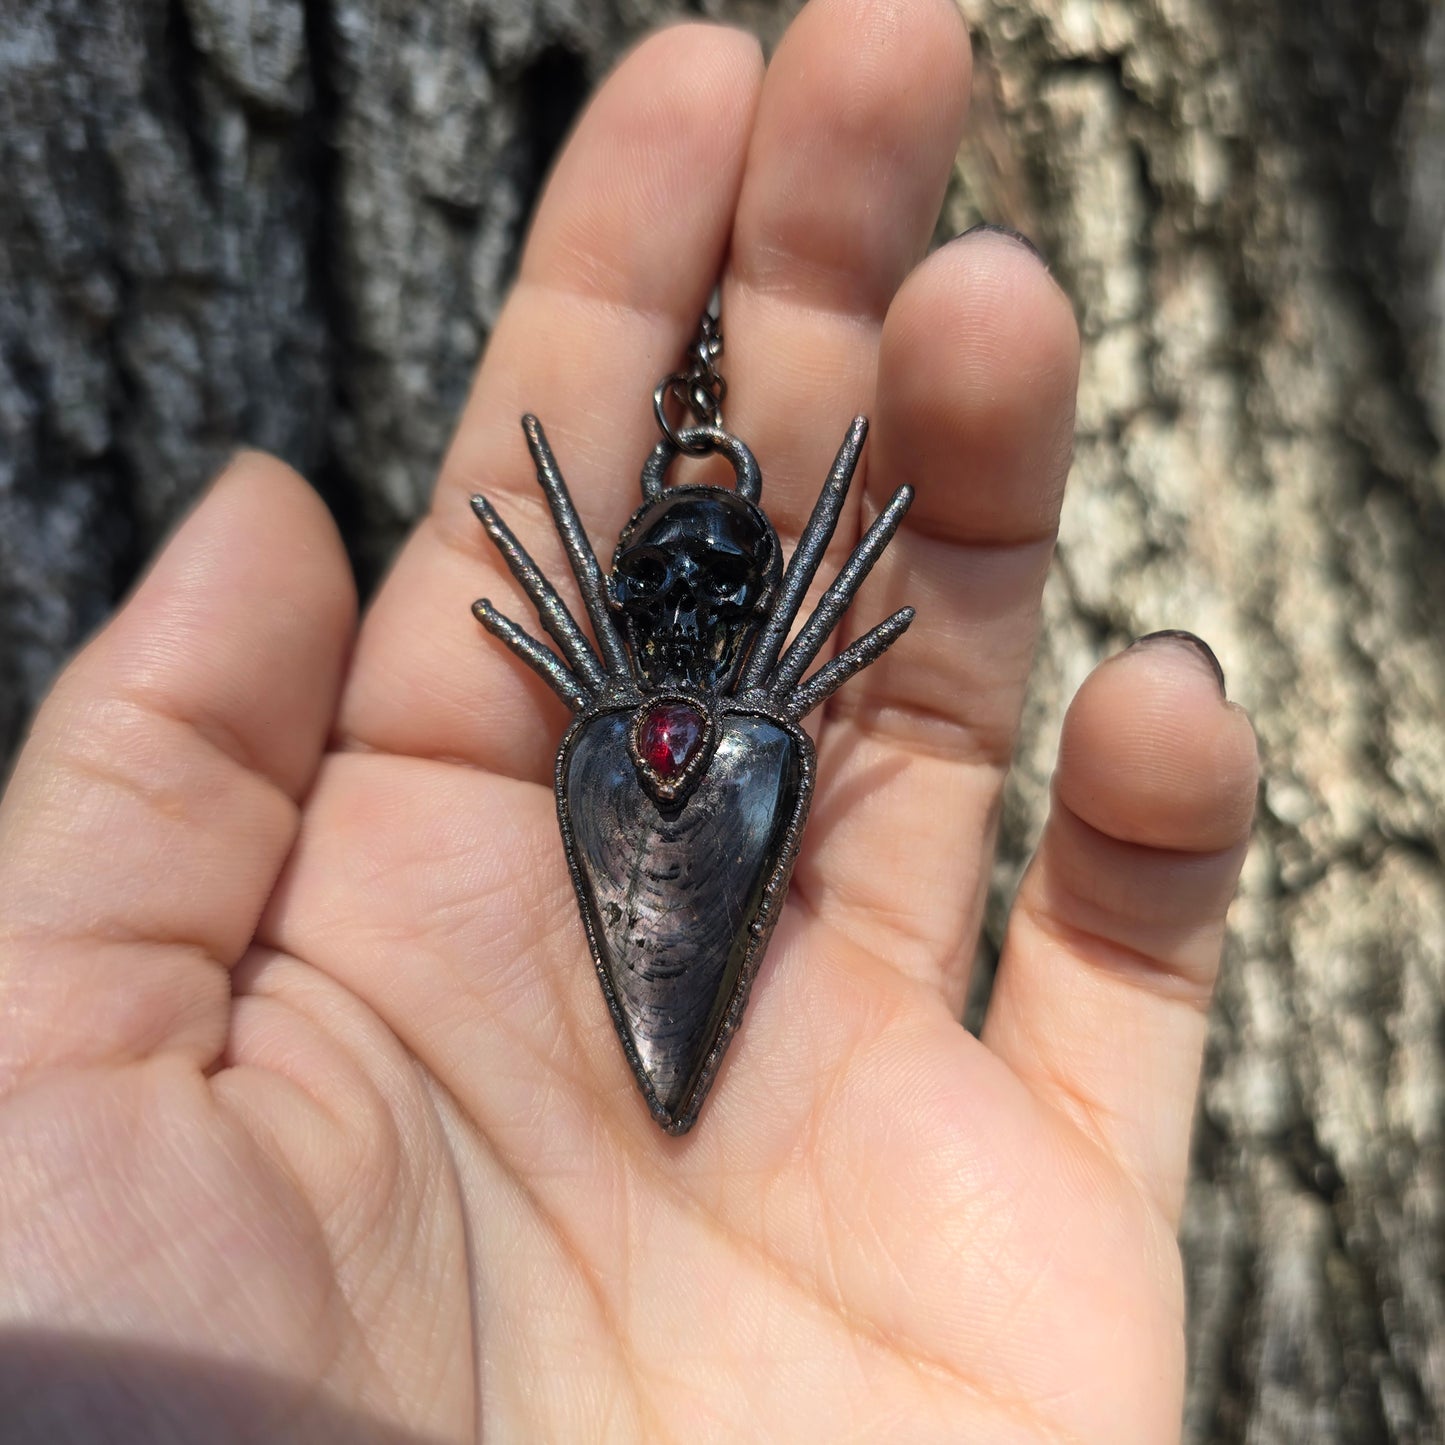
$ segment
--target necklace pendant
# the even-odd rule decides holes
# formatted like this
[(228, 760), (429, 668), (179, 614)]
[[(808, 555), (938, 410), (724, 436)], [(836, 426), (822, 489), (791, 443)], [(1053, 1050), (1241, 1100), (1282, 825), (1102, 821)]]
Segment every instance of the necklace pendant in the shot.
[[(558, 748), (555, 781), (559, 826), (590, 952), (627, 1061), (656, 1121), (671, 1134), (692, 1128), (739, 1022), (787, 892), (815, 783), (815, 751), (801, 720), (902, 635), (914, 613), (905, 607), (804, 677), (906, 512), (912, 491), (900, 487), (789, 644), (787, 639), (842, 511), (868, 428), (864, 418), (854, 420), (786, 569), (777, 536), (760, 505), (761, 474), (749, 448), (720, 426), (721, 379), (712, 368), (722, 343), (706, 319), (697, 351), (706, 376), (666, 379), (654, 403), (664, 434), (642, 469), (642, 503), (623, 530), (605, 578), (585, 535), (538, 420), (523, 418), (527, 440), (591, 624), (595, 645), (486, 499), (473, 498), (474, 509), (556, 645), (555, 652), (481, 600), (473, 609), (480, 622), (548, 682), (577, 714)], [(734, 467), (735, 487), (663, 485), (668, 466), (683, 452), (724, 454)], [(662, 407), (666, 390), (682, 380), (696, 410), (712, 405), (703, 425), (673, 430)]]

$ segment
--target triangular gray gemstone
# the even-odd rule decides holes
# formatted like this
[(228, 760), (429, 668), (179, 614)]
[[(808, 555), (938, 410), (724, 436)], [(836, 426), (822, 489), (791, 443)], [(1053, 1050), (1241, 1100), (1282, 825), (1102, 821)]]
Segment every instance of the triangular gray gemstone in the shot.
[(697, 786), (679, 807), (656, 803), (640, 783), (627, 745), (635, 714), (620, 712), (600, 716), (581, 726), (562, 765), (564, 833), (596, 959), (628, 1057), (660, 1123), (677, 1133), (692, 1125), (762, 953), (787, 875), (782, 866), (791, 824), (805, 803), (800, 745), (786, 729), (764, 718), (741, 715), (720, 717), (718, 746)]

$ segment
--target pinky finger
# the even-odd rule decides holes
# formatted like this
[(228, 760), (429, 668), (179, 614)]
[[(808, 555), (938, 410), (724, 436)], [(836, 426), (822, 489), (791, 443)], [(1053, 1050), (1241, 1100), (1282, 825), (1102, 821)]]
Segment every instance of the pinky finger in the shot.
[(1243, 711), (1227, 702), (1214, 655), (1187, 634), (1165, 633), (1146, 639), (1098, 668), (1080, 690), (1065, 721), (1051, 815), (1013, 912), (983, 1038), (1046, 1103), (1057, 1107), (1097, 1139), (1175, 1223), (1182, 1203), (1192, 1115), (1205, 1034), (1205, 1015), (1218, 972), (1225, 921), (1248, 842), (1258, 771), (1254, 734)]

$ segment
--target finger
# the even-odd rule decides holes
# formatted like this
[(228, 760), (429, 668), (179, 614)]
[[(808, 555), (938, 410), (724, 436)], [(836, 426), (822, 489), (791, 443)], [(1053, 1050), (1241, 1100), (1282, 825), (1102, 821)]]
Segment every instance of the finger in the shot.
[(38, 716), (0, 811), (0, 1019), (0, 1090), (38, 1066), (124, 1060), (170, 1048), (213, 1060), (224, 1039), (229, 998), (227, 970), (244, 950), (296, 831), (297, 801), (309, 785), (330, 726), (356, 605), (349, 566), (325, 506), (297, 476), (273, 458), (252, 454), (238, 458), (181, 528), (129, 603), (63, 675)]
[(1214, 657), (1186, 635), (1166, 634), (1147, 640), (1101, 666), (1082, 687), (1065, 720), (1050, 820), (1016, 901), (983, 1038), (1046, 1101), (1106, 1145), (1171, 1220), (1176, 1220), (1185, 1185), (1188, 1139), (1205, 1031), (1205, 1012), (1216, 979), (1227, 911), (1248, 842), (1258, 770), (1254, 733), (1242, 711), (1226, 702)]
[(918, 619), (898, 647), (831, 699), (823, 734), (821, 773), (834, 780), (819, 798), (813, 847), (800, 882), (824, 917), (842, 920), (851, 935), (961, 1008), (984, 894), (1001, 790), (1017, 730), (1071, 447), (1080, 344), (1070, 305), (1033, 250), (1006, 234), (981, 230), (936, 251), (904, 284), (884, 323), (868, 488), (869, 509), (880, 508), (899, 484), (912, 484), (917, 498), (898, 536), (880, 561), (849, 627), (858, 636), (876, 615), (912, 604)]
[[(812, 0), (791, 25), (768, 67), (721, 294), (728, 382), (726, 425), (750, 444), (764, 468), (764, 506), (784, 538), (794, 537), (807, 519), (852, 416), (872, 410), (880, 326), (896, 290), (927, 246), (964, 130), (970, 72), (970, 43), (953, 0)], [(857, 486), (817, 585), (825, 585), (858, 532)], [(866, 607), (873, 622), (886, 614), (869, 599)]]
[(657, 433), (649, 400), (657, 380), (676, 365), (716, 282), (731, 221), (763, 67), (755, 39), (727, 29), (692, 24), (665, 31), (643, 43), (602, 87), (569, 142), (541, 202), (516, 287), (495, 329), (436, 490), (431, 514), (409, 541), (366, 621), (340, 716), (343, 738), (370, 749), (421, 757), (461, 759), (514, 777), (548, 779), (567, 711), (541, 682), (477, 627), (468, 610), (475, 599), (488, 596), (505, 614), (527, 618), (516, 585), (468, 506), (472, 493), (484, 494), (586, 625), (545, 504), (519, 423), (524, 412), (539, 414), (593, 544), (605, 563), (624, 519), (639, 503), (638, 474)]

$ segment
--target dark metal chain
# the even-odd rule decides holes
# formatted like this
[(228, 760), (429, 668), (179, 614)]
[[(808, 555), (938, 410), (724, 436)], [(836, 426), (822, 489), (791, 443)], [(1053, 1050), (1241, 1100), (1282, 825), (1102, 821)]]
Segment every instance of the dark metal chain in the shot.
[(688, 367), (664, 378), (654, 390), (654, 412), (663, 435), (681, 452), (691, 455), (704, 455), (715, 449), (711, 442), (703, 440), (684, 440), (682, 428), (675, 427), (667, 415), (668, 396), (675, 397), (686, 415), (690, 413), (692, 422), (685, 424), (721, 430), (723, 426), (721, 408), (727, 392), (727, 384), (716, 364), (723, 350), (723, 341), (716, 318), (709, 312), (703, 312), (697, 336), (687, 352)]

